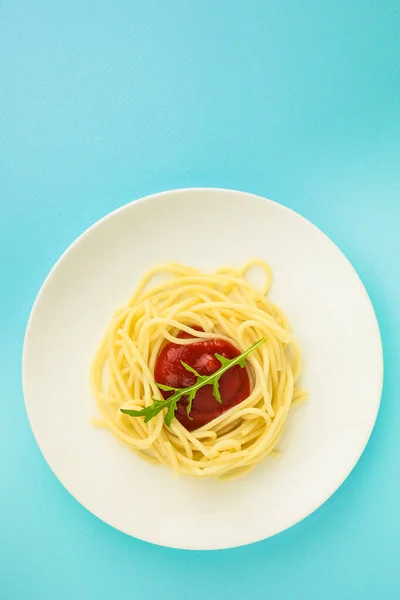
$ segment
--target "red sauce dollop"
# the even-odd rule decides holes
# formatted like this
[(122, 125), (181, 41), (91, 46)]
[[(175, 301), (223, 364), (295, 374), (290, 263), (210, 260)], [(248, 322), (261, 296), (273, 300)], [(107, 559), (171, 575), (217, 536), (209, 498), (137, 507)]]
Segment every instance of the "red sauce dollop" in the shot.
[[(239, 356), (240, 352), (230, 343), (221, 339), (208, 340), (195, 342), (189, 345), (181, 345), (169, 342), (161, 351), (157, 359), (155, 367), (155, 381), (162, 384), (177, 388), (184, 388), (193, 385), (196, 381), (196, 376), (185, 369), (181, 362), (182, 361), (194, 368), (201, 375), (211, 375), (221, 367), (221, 363), (215, 357), (215, 352), (229, 359)], [(219, 387), (222, 403), (218, 403), (213, 394), (211, 385), (204, 386), (198, 390), (192, 404), (190, 419), (187, 413), (187, 398), (183, 397), (178, 403), (175, 416), (188, 431), (192, 431), (206, 424), (227, 410), (241, 402), (250, 395), (250, 380), (246, 369), (236, 365), (222, 375), (219, 381)], [(163, 396), (166, 400), (173, 392), (162, 391)], [(183, 332), (178, 336), (182, 338), (190, 338), (188, 334)]]

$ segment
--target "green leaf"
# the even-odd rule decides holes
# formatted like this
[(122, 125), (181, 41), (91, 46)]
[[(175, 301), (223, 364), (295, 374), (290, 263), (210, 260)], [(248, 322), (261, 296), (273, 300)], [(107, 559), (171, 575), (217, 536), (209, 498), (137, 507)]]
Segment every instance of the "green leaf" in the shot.
[(189, 419), (193, 420), (192, 419), (190, 416), (190, 414), (192, 407), (192, 403), (194, 398), (196, 394), (196, 390), (191, 390), (188, 395), (187, 416), (188, 414)]
[(139, 417), (145, 417), (145, 422), (147, 422), (156, 415), (169, 405), (169, 400), (162, 401), (153, 398), (153, 404), (141, 410), (126, 409), (120, 408), (121, 412), (130, 416)]
[(173, 387), (162, 384), (156, 382), (156, 384), (161, 390), (166, 391), (175, 391), (175, 388)]
[(164, 418), (166, 424), (169, 426), (174, 417), (178, 402), (183, 396), (187, 396), (188, 401), (187, 412), (189, 419), (193, 401), (198, 390), (205, 385), (212, 385), (213, 389), (213, 394), (218, 403), (222, 403), (219, 387), (219, 381), (221, 376), (234, 365), (240, 365), (243, 369), (245, 366), (246, 358), (250, 352), (266, 341), (266, 338), (262, 338), (241, 354), (233, 359), (229, 359), (217, 353), (214, 355), (221, 362), (221, 367), (214, 373), (208, 376), (199, 374), (193, 367), (181, 361), (186, 370), (193, 373), (197, 378), (196, 383), (186, 388), (175, 388), (161, 384), (156, 384), (161, 390), (174, 392), (168, 399), (164, 400), (153, 399), (153, 403), (149, 406), (141, 410), (120, 409), (122, 413), (135, 417), (144, 417), (146, 423), (158, 414), (165, 408), (168, 408)]
[(230, 365), (232, 359), (229, 359), (223, 356), (218, 353), (215, 353), (215, 358), (217, 358), (221, 364), (222, 366), (226, 366)]
[(177, 407), (177, 403), (181, 396), (182, 395), (174, 394), (171, 398), (167, 413), (166, 412), (165, 418), (165, 422), (169, 427), (171, 423), (171, 422), (174, 417), (176, 408)]
[(246, 361), (247, 357), (247, 355), (242, 357), (241, 358), (238, 362), (238, 365), (242, 368), (246, 367), (245, 366)]
[(222, 399), (220, 394), (219, 385), (219, 378), (215, 378), (213, 382), (213, 394), (218, 403), (222, 404)]
[(183, 361), (181, 361), (181, 363), (187, 371), (188, 371), (194, 374), (199, 378), (202, 377), (195, 369)]

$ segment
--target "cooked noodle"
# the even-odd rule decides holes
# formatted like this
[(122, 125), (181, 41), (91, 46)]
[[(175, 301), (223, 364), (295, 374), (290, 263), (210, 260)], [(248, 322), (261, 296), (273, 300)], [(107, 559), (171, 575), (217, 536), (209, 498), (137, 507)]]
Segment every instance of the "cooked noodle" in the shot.
[[(303, 400), (307, 394), (294, 386), (301, 372), (301, 354), (291, 336), (287, 319), (283, 312), (266, 298), (272, 280), (270, 267), (262, 260), (252, 260), (243, 269), (223, 268), (210, 275), (179, 264), (169, 264), (152, 269), (144, 276), (127, 305), (116, 313), (94, 358), (91, 373), (92, 386), (102, 418), (102, 425), (109, 429), (122, 441), (144, 457), (172, 468), (174, 472), (198, 477), (211, 476), (225, 477), (243, 473), (268, 455), (273, 454), (292, 404)], [(132, 417), (120, 412), (120, 408), (138, 410), (152, 404), (154, 398), (162, 400), (162, 395), (154, 380), (154, 368), (160, 350), (168, 341), (177, 344), (190, 344), (201, 339), (221, 338), (230, 342), (242, 352), (263, 337), (267, 340), (248, 355), (246, 364), (251, 381), (251, 393), (246, 399), (195, 431), (189, 432), (175, 417), (169, 427), (164, 423), (164, 410), (145, 424), (143, 417)], [(265, 275), (264, 285), (259, 290), (246, 279), (247, 271), (253, 267), (261, 268)], [(178, 338), (181, 331), (191, 334), (193, 338)], [(165, 280), (156, 284), (161, 275)]]

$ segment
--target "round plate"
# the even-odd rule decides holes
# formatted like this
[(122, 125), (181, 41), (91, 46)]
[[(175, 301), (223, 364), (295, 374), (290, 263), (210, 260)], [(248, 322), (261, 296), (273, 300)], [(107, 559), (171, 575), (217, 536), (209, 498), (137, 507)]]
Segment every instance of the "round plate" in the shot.
[[(276, 203), (250, 194), (222, 189), (184, 189), (157, 194), (127, 205), (98, 221), (67, 250), (49, 274), (35, 302), (26, 332), (23, 361), (23, 385), (27, 411), (36, 440), (51, 469), (70, 493), (93, 514), (118, 529), (143, 540), (171, 547), (194, 549), (217, 549), (237, 546), (260, 540), (286, 529), (314, 511), (340, 486), (359, 458), (372, 431), (380, 401), (383, 367), (381, 343), (376, 318), (365, 288), (345, 256), (321, 231), (296, 213)], [(172, 260), (208, 270), (227, 264), (239, 266), (254, 257), (261, 257), (272, 265), (274, 280), (271, 297), (287, 314), (305, 359), (302, 386), (309, 390), (309, 402), (292, 409), (279, 446), (282, 457), (266, 459), (244, 478), (225, 482), (174, 477), (168, 469), (147, 464), (105, 430), (94, 428), (89, 421), (98, 414), (89, 386), (89, 369), (93, 354), (116, 308), (125, 303), (142, 275), (152, 266)]]

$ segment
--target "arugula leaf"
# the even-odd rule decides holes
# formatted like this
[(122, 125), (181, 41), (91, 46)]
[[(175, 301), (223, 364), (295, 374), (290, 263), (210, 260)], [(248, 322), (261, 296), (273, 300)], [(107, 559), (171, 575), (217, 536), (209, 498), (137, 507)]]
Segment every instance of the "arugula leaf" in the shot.
[(168, 399), (164, 400), (153, 399), (153, 403), (149, 406), (141, 410), (120, 409), (122, 413), (135, 417), (144, 417), (145, 424), (158, 414), (165, 408), (168, 408), (164, 419), (167, 426), (169, 426), (175, 414), (177, 404), (181, 398), (186, 396), (188, 401), (187, 410), (187, 414), (189, 419), (193, 401), (198, 390), (205, 385), (212, 385), (213, 390), (213, 394), (218, 403), (222, 403), (219, 387), (219, 381), (222, 375), (233, 366), (238, 365), (242, 368), (245, 368), (246, 359), (249, 353), (266, 341), (266, 338), (262, 338), (241, 354), (233, 359), (229, 359), (215, 352), (215, 356), (221, 364), (221, 367), (214, 373), (208, 376), (200, 375), (194, 368), (182, 361), (181, 362), (185, 369), (195, 375), (197, 379), (196, 383), (186, 388), (175, 388), (157, 383), (156, 384), (161, 390), (174, 392)]
[(175, 388), (173, 387), (168, 386), (163, 384), (159, 384), (158, 382), (157, 386), (164, 391), (175, 391)]
[(199, 378), (202, 377), (195, 369), (183, 361), (181, 361), (181, 363), (187, 371), (188, 371), (194, 374)]
[(219, 378), (215, 378), (213, 382), (213, 394), (218, 403), (222, 404), (222, 399), (220, 394), (219, 385)]
[(196, 394), (196, 390), (191, 390), (188, 394), (188, 398), (187, 413), (188, 417), (192, 420), (192, 417), (190, 417), (191, 407), (192, 409), (192, 403), (194, 398)]
[(120, 411), (125, 414), (136, 417), (143, 416), (145, 417), (145, 424), (165, 408), (169, 406), (171, 400), (169, 399), (163, 401), (153, 398), (153, 404), (141, 410), (137, 410), (125, 409), (121, 408)]
[(177, 403), (178, 401), (181, 397), (181, 395), (175, 394), (169, 399), (170, 403), (167, 412), (164, 419), (166, 424), (169, 426), (171, 422), (174, 417), (176, 408), (177, 408)]
[[(217, 358), (223, 367), (224, 366), (230, 365), (231, 359), (228, 359), (222, 355), (218, 354), (220, 353), (215, 353), (215, 358)], [(244, 360), (246, 358), (247, 354), (244, 356)], [(243, 355), (239, 355), (241, 356), (236, 358), (239, 358), (243, 356)]]

